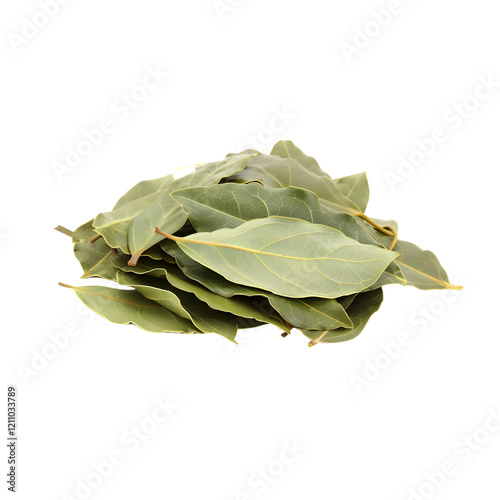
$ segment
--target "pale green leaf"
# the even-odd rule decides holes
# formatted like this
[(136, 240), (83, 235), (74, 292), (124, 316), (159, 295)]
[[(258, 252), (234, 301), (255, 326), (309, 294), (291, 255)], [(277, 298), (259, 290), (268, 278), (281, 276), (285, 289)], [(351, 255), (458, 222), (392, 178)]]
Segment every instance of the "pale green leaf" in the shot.
[(368, 180), (365, 172), (336, 179), (334, 179), (334, 182), (341, 191), (345, 197), (353, 201), (359, 208), (363, 212), (365, 212), (369, 199), (369, 193), (370, 195)]
[[(196, 187), (173, 192), (172, 196), (183, 208), (197, 232), (210, 232), (223, 228), (234, 228), (246, 221), (273, 216), (295, 218), (341, 230), (345, 235), (362, 243), (385, 247), (373, 237), (373, 227), (348, 212), (337, 212), (322, 205), (316, 195), (309, 191), (297, 188), (269, 188), (257, 183), (246, 185), (228, 183), (209, 187)], [(388, 284), (405, 284), (406, 281), (397, 263), (391, 262), (377, 281), (377, 287)]]
[(283, 140), (277, 142), (272, 149), (270, 154), (278, 156), (282, 158), (289, 158), (294, 160), (309, 171), (317, 175), (331, 177), (327, 173), (323, 171), (315, 159), (303, 153), (292, 141), (287, 140)]
[(210, 233), (199, 233), (183, 238), (170, 236), (186, 254), (204, 266), (213, 270), (232, 282), (267, 290), (278, 295), (297, 298), (309, 296), (331, 298), (358, 292), (375, 283), (385, 269), (398, 254), (372, 245), (364, 245), (346, 236), (338, 230), (300, 220), (276, 217), (247, 221), (235, 229), (223, 229)]
[(88, 240), (96, 235), (92, 223), (94, 221), (90, 221), (75, 230), (73, 234), (74, 249), (74, 253), (85, 273), (80, 278), (100, 277), (110, 280), (116, 280), (116, 270), (112, 265), (110, 259), (113, 254), (111, 249), (102, 238), (97, 239), (94, 243), (90, 244)]

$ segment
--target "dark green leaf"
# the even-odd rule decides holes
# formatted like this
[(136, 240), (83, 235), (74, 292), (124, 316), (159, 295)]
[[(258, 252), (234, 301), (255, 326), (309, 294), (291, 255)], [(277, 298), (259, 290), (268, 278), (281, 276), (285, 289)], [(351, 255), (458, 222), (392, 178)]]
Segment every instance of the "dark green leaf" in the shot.
[(193, 294), (182, 291), (172, 286), (167, 280), (158, 278), (130, 273), (118, 272), (117, 277), (119, 284), (133, 287), (138, 292), (146, 298), (159, 304), (170, 311), (175, 312), (178, 316), (187, 317), (201, 331), (205, 333), (215, 333), (221, 335), (234, 343), (237, 331), (237, 323), (236, 319), (233, 315), (210, 308), (206, 303), (200, 300)]

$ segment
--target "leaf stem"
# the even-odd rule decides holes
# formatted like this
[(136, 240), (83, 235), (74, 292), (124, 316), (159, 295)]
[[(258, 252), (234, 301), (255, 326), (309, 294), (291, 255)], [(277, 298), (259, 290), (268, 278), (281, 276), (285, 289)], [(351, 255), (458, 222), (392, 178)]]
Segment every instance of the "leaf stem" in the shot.
[(57, 231), (70, 237), (73, 237), (74, 232), (60, 225), (59, 225), (53, 229), (55, 229)]
[(352, 214), (361, 218), (367, 222), (373, 227), (380, 232), (388, 236), (392, 236), (393, 240), (387, 250), (393, 250), (397, 242), (398, 235), (396, 230), (390, 226), (381, 226), (364, 213), (359, 211), (353, 211)]
[(397, 231), (391, 227), (389, 226), (385, 226), (385, 229), (390, 229), (393, 233), (393, 239), (389, 247), (388, 246), (388, 250), (393, 250), (397, 242), (398, 236)]
[(180, 240), (183, 238), (176, 237), (170, 234), (164, 232), (157, 227), (155, 227), (154, 230), (155, 233), (159, 234), (164, 237), (169, 239), (176, 240)]
[(97, 241), (98, 239), (102, 237), (102, 235), (97, 233), (95, 235), (90, 238), (89, 237), (88, 243), (91, 245)]
[(318, 344), (321, 340), (328, 332), (328, 330), (326, 330), (315, 340), (311, 340), (308, 344), (309, 347), (312, 347)]

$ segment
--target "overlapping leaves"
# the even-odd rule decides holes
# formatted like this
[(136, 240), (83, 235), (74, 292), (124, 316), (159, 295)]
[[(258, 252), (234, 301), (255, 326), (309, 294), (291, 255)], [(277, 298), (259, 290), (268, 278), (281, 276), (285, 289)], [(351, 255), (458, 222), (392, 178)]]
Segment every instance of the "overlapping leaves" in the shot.
[(391, 284), (408, 285), (422, 289), (459, 288), (450, 284), (447, 275), (434, 254), (397, 238), (397, 223), (369, 218), (365, 212), (370, 194), (365, 173), (334, 179), (322, 170), (315, 159), (305, 154), (290, 141), (279, 141), (268, 156), (252, 150), (226, 156), (222, 161), (202, 165), (190, 174), (175, 180), (171, 175), (139, 183), (121, 197), (110, 212), (103, 212), (72, 233), (75, 254), (84, 271), (82, 278), (98, 277), (117, 282), (113, 288), (98, 286), (70, 287), (87, 306), (114, 323), (136, 325), (151, 332), (215, 333), (234, 342), (238, 330), (268, 323), (282, 331), (285, 337), (295, 328), (310, 339), (309, 345), (340, 342), (357, 337), (383, 302), (382, 286)]

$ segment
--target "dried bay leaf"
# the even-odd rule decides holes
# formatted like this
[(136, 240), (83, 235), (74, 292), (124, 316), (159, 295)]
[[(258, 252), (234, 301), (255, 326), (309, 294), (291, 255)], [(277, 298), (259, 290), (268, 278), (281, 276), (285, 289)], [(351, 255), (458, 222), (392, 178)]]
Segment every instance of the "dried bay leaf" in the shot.
[(270, 217), (246, 222), (234, 229), (222, 229), (209, 233), (198, 233), (181, 239), (171, 235), (165, 236), (175, 241), (182, 250), (194, 260), (222, 275), (227, 279), (236, 283), (267, 290), (278, 295), (295, 298), (314, 297), (334, 298), (359, 292), (375, 283), (389, 264), (397, 257), (396, 253), (371, 245), (364, 245), (334, 229), (296, 219)]

